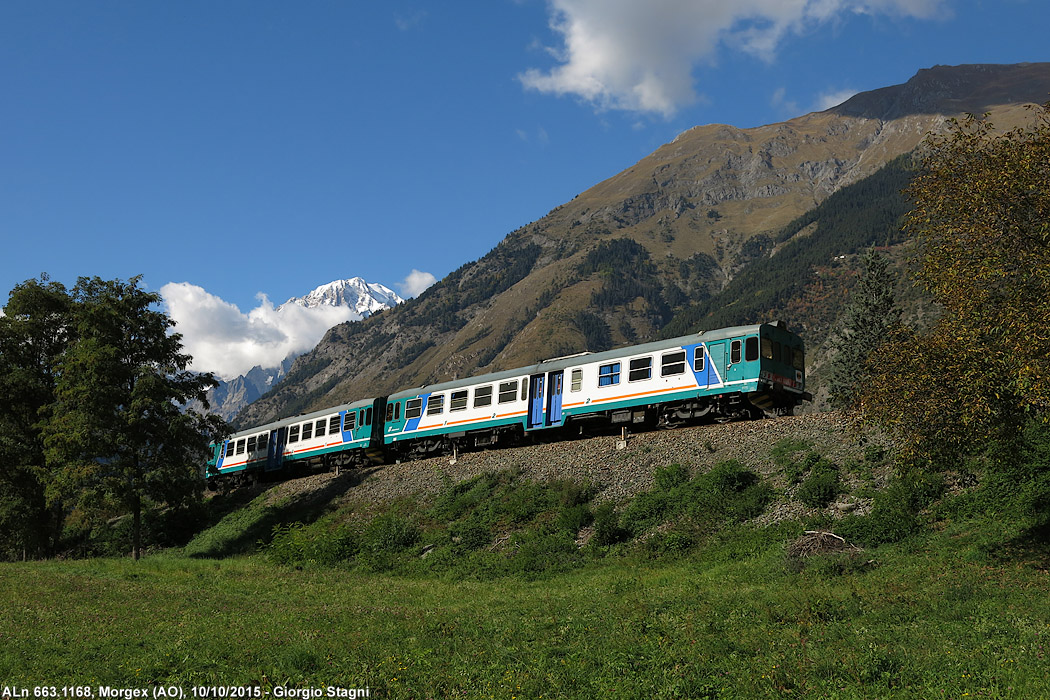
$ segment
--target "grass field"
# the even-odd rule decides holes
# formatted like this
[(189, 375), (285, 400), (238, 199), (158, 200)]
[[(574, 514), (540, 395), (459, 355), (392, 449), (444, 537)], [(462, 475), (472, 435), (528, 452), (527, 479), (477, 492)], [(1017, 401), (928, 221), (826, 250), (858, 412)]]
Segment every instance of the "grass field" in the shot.
[[(103, 697), (99, 689), (179, 687), (189, 699), (204, 697), (193, 689), (233, 686), (258, 689), (259, 697), (289, 697), (281, 689), (342, 689), (377, 698), (1018, 698), (1050, 698), (1050, 528), (1045, 511), (1050, 498), (1050, 439), (1019, 462), (988, 471), (982, 486), (949, 490), (943, 473), (901, 472), (874, 494), (870, 511), (831, 521), (826, 505), (853, 482), (856, 494), (869, 490), (882, 453), (840, 468), (795, 441), (781, 441), (771, 452), (786, 476), (776, 483), (731, 460), (699, 473), (675, 464), (655, 469), (652, 488), (613, 508), (588, 483), (528, 480), (509, 470), (446, 484), (439, 494), (384, 503), (302, 499), (274, 487), (212, 499), (187, 544), (135, 561), (107, 558), (0, 564), (0, 690), (15, 698), (86, 697), (62, 688), (91, 688), (90, 697)], [(805, 528), (832, 527), (866, 550), (798, 554), (792, 546)], [(761, 528), (750, 524), (777, 499), (812, 501), (814, 518)], [(121, 546), (119, 524), (88, 543), (97, 548)], [(151, 531), (165, 532), (173, 521), (157, 520)]]
[(958, 523), (864, 553), (874, 564), (848, 567), (834, 558), (812, 561), (800, 573), (785, 565), (783, 531), (736, 528), (685, 558), (652, 560), (637, 556), (605, 556), (575, 570), (532, 581), (509, 577), (478, 581), (372, 573), (342, 568), (277, 566), (259, 555), (205, 561), (168, 553), (140, 560), (102, 559), (0, 565), (0, 683), (14, 687), (81, 685), (194, 687), (223, 684), (275, 686), (368, 688), (369, 697), (392, 698), (782, 698), (1039, 698), (1050, 690), (1050, 579), (1041, 556), (998, 558), (995, 543), (1005, 539), (992, 520)]

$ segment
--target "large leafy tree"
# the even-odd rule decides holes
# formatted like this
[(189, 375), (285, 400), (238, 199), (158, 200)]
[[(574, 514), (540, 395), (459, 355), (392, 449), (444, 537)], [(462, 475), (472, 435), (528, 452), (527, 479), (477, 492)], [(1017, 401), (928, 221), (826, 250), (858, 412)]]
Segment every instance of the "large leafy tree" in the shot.
[(28, 280), (12, 290), (0, 321), (0, 549), (6, 557), (35, 555), (53, 550), (61, 528), (62, 508), (60, 503), (47, 504), (44, 491), (52, 476), (45, 459), (41, 428), (49, 420), (54, 399), (55, 371), (58, 360), (66, 349), (72, 305), (66, 287), (41, 275), (40, 280)]
[(72, 291), (73, 314), (68, 345), (58, 361), (52, 414), (42, 429), (48, 462), (58, 467), (47, 491), (51, 500), (62, 499), (89, 511), (99, 509), (130, 513), (133, 520), (132, 554), (137, 560), (141, 551), (141, 524), (144, 505), (151, 502), (178, 508), (199, 495), (202, 484), (200, 466), (205, 461), (208, 445), (224, 427), (220, 419), (179, 410), (190, 398), (204, 401), (206, 389), (216, 384), (211, 376), (188, 372), (189, 356), (181, 351), (181, 335), (169, 332), (174, 322), (154, 308), (161, 298), (138, 287), (139, 277), (125, 282), (82, 277)]
[(922, 245), (918, 281), (944, 309), (944, 314), (927, 334), (903, 334), (881, 352), (881, 371), (861, 401), (867, 415), (902, 430), (906, 451), (919, 458), (945, 458), (993, 440), (1007, 443), (1033, 415), (1046, 416), (1050, 403), (1050, 105), (1036, 110), (1033, 124), (1001, 134), (986, 120), (972, 117), (954, 123), (948, 133), (928, 139), (921, 170), (910, 189), (915, 205), (906, 226)]

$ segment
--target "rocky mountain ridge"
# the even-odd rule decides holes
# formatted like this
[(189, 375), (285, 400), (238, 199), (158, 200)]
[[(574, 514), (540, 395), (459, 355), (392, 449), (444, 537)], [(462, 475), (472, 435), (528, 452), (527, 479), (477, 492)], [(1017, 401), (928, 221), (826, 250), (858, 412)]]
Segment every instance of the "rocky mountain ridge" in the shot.
[[(487, 255), (456, 270), (425, 293), (394, 310), (332, 329), (314, 351), (298, 359), (289, 378), (238, 417), (240, 424), (260, 423), (283, 415), (450, 378), (523, 365), (550, 357), (656, 338), (679, 313), (716, 298), (730, 282), (793, 241), (803, 241), (814, 229), (804, 226), (784, 242), (777, 237), (782, 230), (836, 192), (864, 182), (898, 156), (913, 151), (928, 132), (943, 129), (947, 120), (964, 112), (992, 112), (998, 125), (1011, 126), (1026, 117), (1025, 103), (1045, 102), (1050, 93), (1050, 63), (1005, 66), (940, 66), (925, 70), (904, 84), (857, 95), (836, 108), (749, 130), (718, 124), (694, 127), (622, 172), (594, 186), (540, 219), (509, 234)], [(786, 322), (806, 335), (809, 319), (801, 311)], [(765, 308), (794, 309), (783, 299)], [(811, 267), (796, 274), (820, 281)], [(850, 242), (851, 247), (872, 245), (876, 239)], [(806, 338), (811, 346), (821, 338)]]

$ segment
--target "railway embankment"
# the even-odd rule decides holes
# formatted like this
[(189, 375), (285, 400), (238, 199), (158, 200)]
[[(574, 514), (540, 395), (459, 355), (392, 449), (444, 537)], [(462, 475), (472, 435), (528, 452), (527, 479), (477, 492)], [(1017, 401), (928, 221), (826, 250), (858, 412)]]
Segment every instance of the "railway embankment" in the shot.
[[(861, 514), (871, 505), (870, 493), (884, 485), (889, 471), (882, 458), (891, 448), (885, 436), (857, 432), (847, 419), (837, 413), (818, 413), (778, 418), (629, 433), (625, 441), (616, 434), (490, 450), (383, 465), (339, 474), (319, 474), (258, 487), (273, 503), (294, 499), (300, 503), (327, 500), (330, 506), (353, 502), (358, 513), (371, 502), (379, 506), (401, 498), (424, 497), (439, 493), (444, 486), (491, 472), (510, 470), (527, 479), (542, 481), (565, 480), (592, 485), (597, 491), (596, 502), (622, 503), (652, 487), (656, 469), (674, 464), (684, 466), (694, 473), (704, 473), (719, 464), (733, 459), (760, 476), (776, 489), (777, 498), (756, 521), (762, 523), (801, 518), (822, 511), (832, 516), (851, 512)], [(826, 505), (815, 509), (795, 497), (800, 486), (798, 464), (814, 453), (840, 467), (841, 481), (840, 494)]]

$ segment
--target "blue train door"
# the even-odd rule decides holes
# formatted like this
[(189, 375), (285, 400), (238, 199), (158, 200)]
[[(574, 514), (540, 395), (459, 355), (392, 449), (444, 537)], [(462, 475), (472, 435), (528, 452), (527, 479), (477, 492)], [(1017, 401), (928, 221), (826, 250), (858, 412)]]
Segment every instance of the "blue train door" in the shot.
[(709, 344), (707, 347), (710, 362), (708, 368), (708, 385), (714, 385), (726, 382), (726, 345), (724, 341)]
[(283, 427), (270, 432), (265, 471), (271, 471), (281, 469), (283, 462), (283, 450), (285, 445), (287, 428)]
[(562, 420), (562, 401), (564, 372), (562, 371), (548, 373), (548, 390), (546, 424), (548, 426), (556, 426), (561, 424)]
[(527, 426), (530, 429), (534, 428), (543, 424), (544, 402), (544, 374), (539, 374), (530, 376), (529, 395), (529, 410)]

